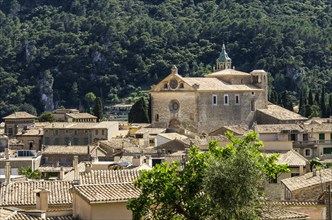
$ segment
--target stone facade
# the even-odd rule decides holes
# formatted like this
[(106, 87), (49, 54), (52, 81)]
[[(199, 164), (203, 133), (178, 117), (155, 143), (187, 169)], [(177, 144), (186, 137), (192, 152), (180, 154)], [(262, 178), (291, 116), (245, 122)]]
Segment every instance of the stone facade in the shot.
[(223, 126), (229, 125), (240, 124), (250, 125), (253, 123), (256, 109), (261, 108), (267, 108), (267, 73), (262, 70), (257, 70), (247, 73), (231, 69), (231, 60), (225, 51), (222, 51), (217, 63), (218, 71), (202, 77), (183, 77), (179, 75), (176, 67), (172, 67), (172, 73), (151, 89), (152, 105), (152, 127), (169, 127), (181, 132), (185, 130), (197, 133), (207, 134)]

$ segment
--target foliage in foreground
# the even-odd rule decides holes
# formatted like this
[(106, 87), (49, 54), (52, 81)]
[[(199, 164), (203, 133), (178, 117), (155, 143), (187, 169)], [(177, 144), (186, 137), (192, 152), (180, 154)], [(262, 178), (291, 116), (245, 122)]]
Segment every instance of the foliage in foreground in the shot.
[(18, 174), (20, 175), (24, 175), (26, 178), (31, 179), (39, 179), (41, 178), (41, 174), (39, 170), (35, 170), (33, 171), (31, 167), (22, 167), (18, 169)]
[(197, 220), (210, 218), (215, 219), (253, 219), (257, 218), (259, 213), (261, 204), (259, 198), (263, 194), (262, 189), (264, 181), (267, 177), (271, 177), (275, 178), (278, 173), (289, 171), (286, 165), (278, 165), (275, 163), (277, 156), (268, 157), (264, 156), (259, 152), (259, 148), (262, 147), (262, 143), (257, 140), (257, 134), (251, 132), (242, 139), (236, 138), (231, 134), (227, 133), (230, 143), (224, 147), (219, 147), (217, 141), (212, 141), (209, 145), (209, 151), (204, 153), (200, 153), (198, 147), (192, 147), (188, 156), (187, 161), (182, 170), (177, 162), (170, 164), (164, 163), (156, 166), (150, 171), (143, 171), (139, 179), (135, 182), (135, 186), (141, 190), (141, 194), (139, 198), (130, 200), (128, 206), (133, 212), (133, 219), (184, 219)]

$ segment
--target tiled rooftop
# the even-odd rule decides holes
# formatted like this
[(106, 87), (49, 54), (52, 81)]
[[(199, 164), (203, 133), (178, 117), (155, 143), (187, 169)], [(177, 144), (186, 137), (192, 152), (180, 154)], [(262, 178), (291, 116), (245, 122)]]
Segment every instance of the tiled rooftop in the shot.
[(332, 130), (332, 123), (325, 123), (319, 124), (313, 123), (311, 124), (304, 124), (304, 128), (309, 132), (317, 132), (315, 133), (324, 132), (329, 132), (329, 134)]
[(26, 112), (14, 112), (14, 113), (9, 115), (5, 117), (2, 118), (4, 119), (36, 119), (37, 117), (33, 115)]
[(332, 169), (322, 169), (324, 170), (317, 171), (316, 177), (315, 175), (314, 177), (312, 172), (311, 172), (301, 176), (289, 178), (281, 180), (282, 183), (291, 191), (320, 184), (330, 182), (332, 181)]
[(87, 119), (85, 118), (93, 119), (97, 119), (97, 117), (88, 113), (66, 113), (67, 116), (74, 119)]
[[(43, 220), (43, 218), (34, 216), (27, 214), (26, 214), (22, 212), (13, 212), (13, 214), (9, 217), (4, 220)], [(46, 217), (46, 219), (44, 220), (71, 220), (74, 218), (71, 216), (57, 216), (55, 217)]]
[(303, 121), (308, 119), (296, 113), (289, 110), (276, 105), (270, 104), (269, 104), (267, 108), (268, 109), (257, 109), (257, 111), (261, 112), (275, 118), (279, 120), (301, 120)]
[(234, 75), (245, 76), (250, 76), (250, 74), (245, 72), (240, 71), (232, 69), (226, 69), (216, 72), (206, 75), (204, 76), (207, 77), (215, 77), (221, 75), (229, 75), (236, 76)]
[(259, 124), (255, 125), (255, 132), (260, 133), (258, 134), (269, 133), (280, 133), (284, 130), (288, 131), (293, 130), (300, 132), (304, 132), (303, 128), (298, 124)]
[(161, 134), (157, 134), (160, 136), (168, 139), (171, 140), (177, 139), (182, 140), (186, 140), (190, 139), (186, 136), (176, 133), (159, 133)]
[(26, 129), (18, 132), (16, 135), (19, 136), (42, 136), (44, 133), (42, 128), (29, 128), (31, 129)]
[(164, 128), (141, 128), (137, 130), (135, 134), (144, 134), (146, 133), (157, 134), (165, 132), (167, 130)]
[(109, 184), (87, 185), (82, 185), (74, 186), (74, 190), (84, 198), (91, 204), (92, 203), (104, 202), (104, 203), (116, 201), (126, 201), (132, 198), (136, 198), (139, 196), (140, 192), (139, 190), (135, 188), (133, 183), (117, 183), (113, 184)]
[(245, 84), (237, 85), (232, 85), (222, 81), (216, 78), (195, 77), (194, 77), (183, 77), (184, 82), (190, 85), (191, 86), (198, 85), (197, 91), (202, 91), (261, 91), (263, 90), (259, 88), (252, 85), (243, 85)]
[[(75, 154), (83, 155), (88, 154), (88, 147), (86, 146), (58, 146), (54, 145), (56, 146), (49, 146), (44, 149), (43, 154), (47, 155), (48, 154), (52, 154), (50, 155), (57, 154), (62, 154), (66, 155), (70, 154), (71, 155)], [(92, 145), (90, 148), (90, 152), (92, 149)]]
[(107, 128), (112, 124), (119, 123), (117, 122), (112, 122), (106, 121), (104, 122), (98, 122), (100, 123), (92, 122), (72, 122), (74, 123), (68, 122), (55, 122), (45, 126), (45, 129), (90, 129), (103, 128)]
[(271, 220), (281, 220), (300, 219), (307, 219), (309, 216), (303, 213), (302, 213), (291, 211), (279, 206), (268, 206), (263, 208), (261, 216), (261, 219), (266, 220), (270, 219)]
[(126, 169), (122, 170), (91, 170), (91, 172), (84, 172), (80, 173), (80, 184), (84, 185), (87, 184), (98, 184), (119, 183), (131, 183), (136, 179), (138, 178), (140, 174), (140, 170), (129, 170)]
[[(305, 166), (308, 162), (308, 160), (294, 150), (288, 150), (290, 151), (282, 152), (276, 152), (279, 156), (277, 163), (278, 164), (288, 164), (288, 166), (292, 167)], [(271, 155), (271, 153), (268, 153), (267, 156)]]
[(29, 181), (25, 182), (13, 182), (7, 185), (8, 186), (3, 186), (0, 190), (0, 195), (2, 199), (0, 206), (28, 206), (36, 204), (36, 196), (34, 190), (42, 188), (50, 191), (49, 200), (49, 204), (52, 205), (71, 204), (72, 200), (69, 190), (72, 187), (71, 182), (63, 181)]

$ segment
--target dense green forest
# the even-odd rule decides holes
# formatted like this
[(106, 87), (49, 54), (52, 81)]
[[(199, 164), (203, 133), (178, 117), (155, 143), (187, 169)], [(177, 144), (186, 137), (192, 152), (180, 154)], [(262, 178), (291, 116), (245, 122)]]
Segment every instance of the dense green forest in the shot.
[(17, 110), (22, 110), (39, 113), (60, 106), (80, 108), (86, 106), (85, 95), (91, 92), (102, 99), (103, 104), (115, 103), (142, 90), (148, 90), (150, 86), (170, 73), (170, 67), (174, 64), (178, 66), (180, 75), (198, 76), (212, 71), (213, 66), (223, 43), (224, 43), (236, 69), (249, 72), (254, 69), (264, 69), (270, 73), (271, 100), (277, 103), (290, 99), (295, 106), (298, 102), (300, 95), (303, 100), (308, 100), (309, 91), (318, 97), (323, 89), (327, 106), (332, 89), (332, 55), (329, 47), (332, 43), (332, 4), (330, 0), (212, 0), (70, 0), (63, 1), (53, 0), (0, 0), (0, 117)]

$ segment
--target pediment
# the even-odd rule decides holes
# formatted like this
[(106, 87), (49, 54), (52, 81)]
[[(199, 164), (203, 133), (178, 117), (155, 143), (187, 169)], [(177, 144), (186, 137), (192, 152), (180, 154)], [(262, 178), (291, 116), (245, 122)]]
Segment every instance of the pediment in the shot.
[(150, 90), (151, 92), (160, 91), (170, 91), (193, 90), (192, 86), (185, 82), (185, 80), (183, 77), (176, 73), (171, 73), (157, 84), (157, 85), (152, 86), (151, 90)]

